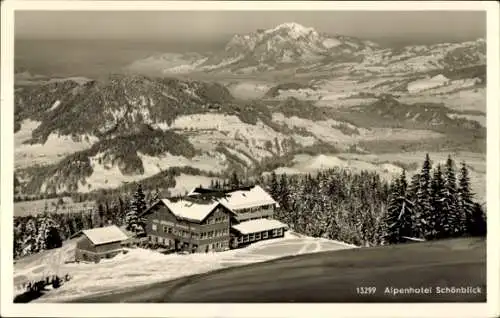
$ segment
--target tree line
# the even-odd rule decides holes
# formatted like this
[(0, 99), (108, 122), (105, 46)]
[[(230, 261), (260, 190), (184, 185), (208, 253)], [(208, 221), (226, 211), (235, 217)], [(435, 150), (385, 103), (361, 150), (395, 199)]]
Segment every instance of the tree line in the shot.
[[(257, 178), (242, 177), (235, 172), (228, 178), (211, 182), (210, 188), (226, 189), (255, 184), (261, 184), (280, 205), (274, 217), (289, 225), (295, 232), (314, 237), (322, 237), (362, 246), (371, 246), (400, 243), (413, 239), (431, 240), (465, 236), (486, 236), (486, 215), (481, 205), (475, 201), (470, 184), (469, 170), (463, 162), (457, 172), (454, 161), (449, 157), (444, 166), (438, 164), (433, 168), (428, 154), (420, 170), (411, 177), (410, 182), (405, 170), (391, 181), (384, 180), (375, 172), (353, 172), (346, 169), (337, 168), (321, 171), (314, 175), (291, 175), (271, 173)], [(132, 196), (120, 196), (111, 200), (107, 198), (100, 201), (95, 211), (63, 214), (45, 213), (37, 216), (14, 217), (14, 258), (29, 255), (43, 250), (61, 246), (62, 242), (82, 230), (112, 224), (125, 227), (129, 231), (142, 233), (144, 224), (140, 217), (142, 212), (162, 197), (161, 192), (157, 190), (145, 192), (139, 183), (135, 192)]]
[[(288, 224), (296, 232), (310, 236), (328, 238), (362, 246), (370, 246), (401, 243), (410, 240), (429, 240), (468, 236), (486, 236), (486, 214), (482, 207), (475, 199), (471, 189), (469, 171), (465, 163), (461, 163), (458, 172), (453, 159), (449, 156), (444, 166), (438, 164), (433, 168), (428, 153), (421, 167), (407, 182), (407, 173), (404, 169), (401, 174), (389, 182), (381, 179), (377, 173), (364, 171), (357, 173), (338, 168), (321, 171), (314, 175), (291, 175), (271, 173), (265, 178), (261, 177), (256, 181), (264, 186), (280, 205), (274, 217)], [(241, 180), (235, 172), (230, 178), (221, 182), (215, 180), (210, 187), (217, 188), (228, 188), (247, 185), (248, 179)]]
[(99, 202), (95, 210), (75, 213), (50, 213), (46, 210), (43, 214), (24, 216), (14, 216), (14, 222), (13, 251), (15, 259), (21, 257), (40, 252), (44, 250), (60, 247), (64, 241), (70, 239), (76, 234), (83, 230), (114, 224), (118, 226), (126, 225), (127, 229), (133, 231), (139, 231), (142, 223), (138, 217), (142, 211), (160, 198), (160, 193), (157, 189), (146, 196), (140, 184), (133, 196), (119, 196), (112, 200), (108, 200), (104, 199)]

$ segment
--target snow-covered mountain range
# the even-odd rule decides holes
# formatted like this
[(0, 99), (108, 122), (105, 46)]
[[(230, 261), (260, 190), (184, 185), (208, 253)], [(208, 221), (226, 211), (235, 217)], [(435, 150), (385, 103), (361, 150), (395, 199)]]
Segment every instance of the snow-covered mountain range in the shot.
[[(211, 53), (167, 53), (133, 62), (127, 70), (142, 74), (121, 74), (98, 80), (77, 78), (50, 79), (25, 73), (17, 75), (15, 106), (15, 158), (16, 172), (24, 193), (81, 192), (116, 188), (133, 181), (175, 188), (180, 184), (199, 185), (233, 171), (259, 174), (273, 170), (300, 173), (338, 166), (379, 171), (388, 178), (405, 168), (410, 172), (413, 163), (422, 161), (422, 151), (434, 152), (433, 157), (441, 158), (452, 152), (473, 165), (472, 174), (480, 188), (484, 179), (485, 121), (486, 42), (481, 39), (467, 42), (409, 46), (398, 49), (383, 47), (370, 41), (339, 35), (329, 35), (295, 23), (285, 23), (273, 28), (235, 36), (221, 50)], [(415, 153), (414, 159), (397, 160), (404, 153)], [(157, 77), (147, 76), (152, 71), (164, 76)]]
[(303, 26), (297, 23), (284, 23), (270, 29), (254, 31), (248, 34), (234, 35), (223, 49), (206, 55), (186, 55), (182, 57), (169, 55), (154, 56), (133, 63), (130, 68), (134, 70), (148, 69), (153, 65), (168, 74), (198, 72), (229, 72), (241, 74), (253, 74), (263, 72), (281, 71), (285, 69), (290, 69), (300, 73), (306, 73), (328, 71), (333, 72), (336, 76), (355, 73), (362, 74), (399, 74), (413, 72), (425, 72), (442, 68), (460, 68), (468, 66), (485, 64), (486, 44), (484, 39), (459, 43), (444, 43), (429, 45), (415, 45), (396, 49), (382, 46), (371, 41), (340, 35), (331, 35), (317, 31), (313, 28)]

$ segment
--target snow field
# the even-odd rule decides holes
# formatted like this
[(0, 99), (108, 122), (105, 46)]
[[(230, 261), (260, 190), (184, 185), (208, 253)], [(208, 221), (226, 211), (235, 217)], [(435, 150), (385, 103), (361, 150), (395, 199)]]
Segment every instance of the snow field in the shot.
[(294, 156), (294, 164), (290, 167), (281, 167), (274, 170), (278, 174), (299, 174), (316, 172), (321, 170), (337, 168), (340, 168), (358, 172), (363, 170), (374, 171), (378, 173), (387, 180), (391, 180), (393, 176), (400, 174), (403, 169), (393, 164), (386, 163), (382, 164), (376, 164), (365, 161), (353, 159), (342, 159), (337, 156), (325, 155), (311, 156), (302, 154)]
[(24, 168), (38, 164), (42, 165), (57, 162), (67, 155), (90, 148), (97, 140), (97, 138), (92, 136), (80, 136), (83, 141), (75, 141), (69, 136), (59, 136), (55, 134), (51, 134), (48, 138), (45, 144), (23, 144), (23, 142), (29, 140), (34, 129), (35, 129), (42, 123), (29, 120), (24, 120), (21, 124), (21, 129), (14, 134), (14, 140), (15, 168)]
[(104, 260), (97, 264), (93, 263), (74, 263), (64, 264), (64, 260), (71, 258), (76, 242), (69, 242), (59, 249), (44, 252), (43, 256), (33, 257), (24, 261), (19, 261), (14, 267), (14, 284), (19, 285), (25, 280), (41, 278), (41, 273), (58, 273), (62, 275), (69, 273), (73, 278), (57, 290), (53, 290), (37, 301), (44, 302), (54, 302), (90, 294), (111, 292), (122, 288), (152, 283), (210, 271), (222, 268), (264, 261), (284, 256), (350, 248), (355, 248), (351, 245), (325, 239), (300, 236), (287, 232), (284, 238), (273, 239), (255, 243), (245, 248), (216, 253), (181, 255), (174, 254), (164, 255), (151, 250), (138, 248), (134, 249), (128, 249), (128, 253), (120, 254), (113, 258)]

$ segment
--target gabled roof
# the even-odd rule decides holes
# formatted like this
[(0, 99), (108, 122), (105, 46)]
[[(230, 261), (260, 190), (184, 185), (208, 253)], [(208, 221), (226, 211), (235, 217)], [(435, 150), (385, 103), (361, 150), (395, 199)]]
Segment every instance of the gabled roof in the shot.
[(281, 228), (287, 228), (287, 225), (279, 221), (272, 219), (254, 219), (256, 220), (245, 221), (233, 226), (232, 228), (242, 234), (249, 234), (254, 233), (271, 230)]
[(225, 197), (218, 199), (218, 201), (229, 209), (234, 211), (235, 210), (249, 208), (266, 205), (277, 205), (277, 202), (263, 189), (257, 185), (256, 186), (239, 189), (233, 191), (227, 192)]
[(194, 200), (190, 200), (181, 198), (176, 200), (166, 199), (162, 199), (161, 201), (176, 217), (198, 221), (202, 221), (219, 205), (219, 201), (213, 200), (202, 202), (198, 202)]
[(128, 236), (121, 230), (117, 226), (113, 225), (112, 226), (83, 230), (82, 232), (94, 245), (98, 245), (110, 243), (127, 240)]
[(161, 199), (141, 214), (140, 216), (147, 214), (155, 206), (160, 203), (164, 204), (176, 217), (196, 221), (202, 221), (220, 204), (232, 213), (236, 210), (267, 205), (274, 205), (279, 206), (277, 202), (263, 189), (259, 185), (254, 186), (244, 187), (233, 190), (215, 190), (200, 188), (195, 188), (191, 190), (187, 196), (180, 198)]
[[(184, 219), (199, 222), (203, 221), (216, 207), (220, 205), (218, 201), (212, 198), (185, 197), (184, 198), (168, 199), (162, 199), (154, 204), (140, 215), (141, 217), (149, 213), (151, 209), (159, 204), (165, 205), (172, 214), (176, 217), (180, 219)], [(230, 209), (229, 213), (233, 213)]]

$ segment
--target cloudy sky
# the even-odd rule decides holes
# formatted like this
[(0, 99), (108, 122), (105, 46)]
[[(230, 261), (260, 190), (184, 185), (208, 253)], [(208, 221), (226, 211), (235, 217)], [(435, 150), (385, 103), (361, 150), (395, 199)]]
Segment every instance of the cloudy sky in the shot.
[(285, 22), (296, 22), (327, 33), (349, 35), (374, 39), (418, 40), (427, 41), (466, 40), (486, 36), (485, 12), (445, 11), (340, 11), (296, 11), (292, 12), (268, 11), (205, 11), (175, 12), (113, 11), (17, 11), (15, 17), (15, 26), (16, 38), (55, 39), (81, 38), (88, 39), (134, 39), (174, 41), (183, 39), (195, 40), (215, 40), (236, 33), (246, 33), (261, 28), (270, 28)]

